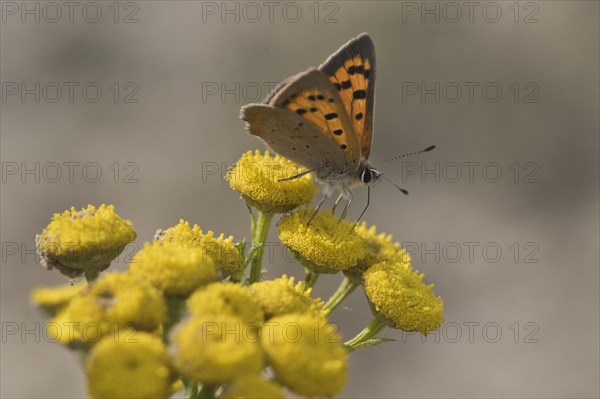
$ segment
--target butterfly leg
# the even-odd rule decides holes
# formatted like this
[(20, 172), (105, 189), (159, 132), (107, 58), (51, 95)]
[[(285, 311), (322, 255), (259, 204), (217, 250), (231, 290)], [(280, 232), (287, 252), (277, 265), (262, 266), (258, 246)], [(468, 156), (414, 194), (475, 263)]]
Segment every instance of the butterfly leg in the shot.
[(336, 200), (332, 208), (332, 214), (335, 214), (335, 211), (337, 206), (343, 197), (344, 196), (343, 193), (341, 193)]
[(367, 186), (367, 203), (365, 207), (354, 224), (352, 228), (353, 229), (354, 229), (366, 211), (370, 204), (370, 192), (371, 186)]
[(279, 179), (278, 182), (288, 181), (299, 178), (309, 173), (313, 172), (312, 168), (311, 170), (307, 170), (295, 175), (288, 177)]
[(346, 188), (344, 188), (343, 195), (347, 200), (347, 202), (342, 213), (340, 221), (346, 218), (350, 205), (352, 201), (352, 195), (351, 191)]
[(317, 206), (307, 223), (307, 227), (311, 222), (325, 201), (331, 196), (333, 189), (334, 188), (330, 185), (326, 185), (323, 191), (323, 196)]

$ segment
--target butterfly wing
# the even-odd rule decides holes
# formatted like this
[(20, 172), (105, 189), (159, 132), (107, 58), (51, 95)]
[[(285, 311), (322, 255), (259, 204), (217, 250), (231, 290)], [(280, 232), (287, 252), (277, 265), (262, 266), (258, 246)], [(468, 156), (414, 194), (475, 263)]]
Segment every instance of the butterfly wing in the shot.
[(339, 50), (330, 56), (318, 69), (328, 75), (329, 79), (337, 88), (347, 113), (351, 118), (360, 146), (362, 158), (368, 159), (371, 147), (373, 131), (374, 103), (375, 91), (375, 52), (374, 45), (368, 34), (363, 33), (342, 46)]
[(269, 104), (276, 108), (284, 109), (300, 117), (318, 129), (324, 137), (334, 143), (341, 149), (345, 159), (345, 168), (338, 170), (339, 173), (352, 174), (357, 171), (360, 160), (360, 151), (359, 142), (342, 100), (336, 88), (324, 73), (314, 68), (312, 68), (289, 79), (275, 94), (270, 97)]
[(332, 140), (326, 136), (314, 125), (308, 122), (301, 116), (288, 110), (265, 104), (251, 104), (243, 107), (242, 106), (240, 118), (247, 123), (247, 127), (250, 133), (259, 137), (271, 148), (279, 154), (309, 169), (314, 170), (318, 177), (323, 180), (330, 180), (334, 174), (343, 173), (346, 166), (344, 151)]

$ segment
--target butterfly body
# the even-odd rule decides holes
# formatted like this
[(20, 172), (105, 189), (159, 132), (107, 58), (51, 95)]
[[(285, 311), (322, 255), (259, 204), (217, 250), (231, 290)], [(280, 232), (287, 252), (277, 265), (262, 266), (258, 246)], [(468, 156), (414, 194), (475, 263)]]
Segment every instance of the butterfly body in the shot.
[(375, 51), (371, 38), (364, 33), (344, 45), (317, 68), (311, 68), (285, 80), (274, 90), (262, 104), (250, 104), (241, 109), (241, 119), (245, 121), (250, 134), (258, 136), (275, 152), (307, 168), (324, 186), (324, 196), (317, 208), (335, 191), (340, 191), (336, 206), (342, 197), (348, 200), (342, 216), (346, 215), (352, 196), (350, 189), (358, 185), (369, 185), (375, 183), (381, 175), (368, 161), (372, 142), (375, 77)]

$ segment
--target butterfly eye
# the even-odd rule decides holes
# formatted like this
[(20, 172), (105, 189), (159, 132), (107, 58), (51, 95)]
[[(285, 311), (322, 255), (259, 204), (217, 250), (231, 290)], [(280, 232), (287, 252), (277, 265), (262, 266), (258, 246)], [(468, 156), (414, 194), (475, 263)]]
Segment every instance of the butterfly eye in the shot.
[(372, 174), (370, 169), (367, 168), (366, 167), (361, 176), (361, 181), (366, 184), (370, 182), (372, 179)]

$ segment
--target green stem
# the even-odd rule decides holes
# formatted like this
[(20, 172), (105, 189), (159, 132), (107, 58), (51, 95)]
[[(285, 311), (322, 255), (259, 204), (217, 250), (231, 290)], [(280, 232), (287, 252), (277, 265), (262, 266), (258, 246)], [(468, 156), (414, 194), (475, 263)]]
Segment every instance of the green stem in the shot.
[(199, 397), (199, 395), (200, 391), (197, 383), (187, 378), (182, 378), (182, 381), (185, 387), (184, 396), (187, 399), (195, 399)]
[(173, 326), (178, 323), (182, 316), (185, 311), (185, 300), (181, 298), (177, 297), (172, 297), (166, 296), (167, 310), (167, 318), (163, 324), (162, 338), (164, 343), (168, 345), (168, 340), (169, 334)]
[(216, 397), (216, 393), (218, 389), (218, 386), (210, 385), (203, 385), (198, 394), (196, 397), (199, 399), (215, 399)]
[(303, 283), (303, 291), (305, 291), (308, 289), (313, 287), (317, 281), (320, 275), (320, 273), (314, 272), (307, 268), (305, 268), (305, 277)]
[(252, 233), (252, 246), (255, 247), (260, 246), (252, 260), (249, 280), (249, 284), (259, 281), (261, 277), (263, 253), (263, 246), (266, 240), (268, 233), (274, 214), (266, 212), (260, 211), (259, 210), (257, 219), (253, 220), (251, 231)]
[(360, 285), (355, 283), (346, 276), (343, 280), (336, 291), (328, 300), (324, 306), (324, 310), (330, 313), (334, 310)]
[(354, 350), (361, 344), (376, 336), (379, 332), (383, 330), (388, 325), (383, 321), (376, 317), (374, 317), (372, 321), (359, 333), (355, 337), (350, 340), (345, 342), (344, 345), (349, 352)]
[(99, 275), (102, 268), (103, 267), (92, 267), (90, 266), (84, 270), (84, 274), (87, 282), (91, 283), (97, 279)]

